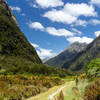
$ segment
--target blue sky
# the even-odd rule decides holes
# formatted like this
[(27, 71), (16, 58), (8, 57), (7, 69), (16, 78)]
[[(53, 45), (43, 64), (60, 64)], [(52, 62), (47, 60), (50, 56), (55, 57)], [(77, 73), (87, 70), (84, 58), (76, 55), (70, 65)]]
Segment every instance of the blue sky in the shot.
[(11, 1), (13, 0), (6, 0), (13, 11), (18, 21), (20, 28), (25, 35), (29, 41), (36, 49), (41, 59), (52, 57), (56, 55), (62, 51), (67, 48), (67, 46), (74, 42), (87, 43), (89, 44), (90, 43), (94, 40), (93, 39), (100, 35), (100, 0), (17, 0)]

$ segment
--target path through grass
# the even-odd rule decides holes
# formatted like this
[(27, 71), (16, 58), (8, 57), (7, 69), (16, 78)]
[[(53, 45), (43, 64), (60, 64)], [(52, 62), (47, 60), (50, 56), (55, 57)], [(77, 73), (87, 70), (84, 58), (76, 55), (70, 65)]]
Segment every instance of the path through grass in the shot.
[(64, 92), (64, 100), (83, 100), (84, 92), (85, 88), (88, 84), (87, 80), (82, 80), (78, 83), (77, 87), (75, 82), (76, 81), (72, 82), (72, 84), (67, 87)]
[(34, 97), (32, 97), (26, 100), (49, 100), (49, 96), (56, 92), (57, 90), (61, 88), (70, 84), (70, 80), (69, 82), (66, 82), (65, 84), (58, 86), (56, 86), (43, 93), (40, 94)]
[[(36, 96), (28, 99), (26, 100), (51, 100), (51, 99), (48, 98), (51, 96), (52, 96), (52, 99), (53, 100), (55, 100), (53, 97), (54, 95), (54, 97), (59, 95), (59, 92), (61, 92), (62, 90), (64, 96), (64, 100), (83, 100), (84, 91), (85, 87), (88, 83), (86, 80), (81, 80), (77, 86), (76, 85), (75, 81), (66, 81), (66, 83), (62, 85), (58, 86), (56, 86), (52, 88), (47, 91)], [(59, 91), (60, 89), (61, 91)]]

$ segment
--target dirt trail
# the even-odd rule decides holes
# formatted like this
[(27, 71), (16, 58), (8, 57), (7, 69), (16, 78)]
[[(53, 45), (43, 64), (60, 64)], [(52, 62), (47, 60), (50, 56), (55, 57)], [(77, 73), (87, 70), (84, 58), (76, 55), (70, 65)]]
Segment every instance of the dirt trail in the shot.
[(59, 94), (62, 90), (63, 92), (63, 89), (67, 86), (64, 86), (62, 87), (55, 92), (53, 94), (49, 95), (48, 100), (53, 100), (57, 94)]
[(67, 87), (71, 86), (71, 85), (73, 81), (68, 81), (70, 82), (66, 82), (65, 84), (58, 86), (56, 86), (52, 88), (47, 91), (36, 96), (32, 97), (26, 100), (53, 100), (55, 96), (61, 92), (61, 91), (65, 92)]

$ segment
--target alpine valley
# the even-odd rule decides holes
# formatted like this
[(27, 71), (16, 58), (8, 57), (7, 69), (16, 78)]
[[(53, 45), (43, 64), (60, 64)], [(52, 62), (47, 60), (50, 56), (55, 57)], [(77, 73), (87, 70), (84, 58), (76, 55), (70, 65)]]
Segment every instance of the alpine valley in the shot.
[[(12, 7), (8, 5), (8, 3), (4, 0), (0, 0), (0, 100), (100, 100), (100, 36), (94, 39), (94, 41), (89, 44), (85, 43), (87, 42), (82, 43), (78, 42), (71, 43), (65, 50), (55, 57), (49, 59), (48, 55), (51, 56), (53, 51), (50, 49), (46, 49), (42, 48), (38, 45), (32, 45), (32, 44), (26, 35), (21, 30), (21, 28), (17, 19), (18, 16), (15, 17), (14, 12), (11, 10), (15, 10), (19, 11), (21, 9), (17, 7)], [(64, 6), (64, 4), (62, 0), (43, 0), (41, 3), (41, 0), (33, 0), (35, 1), (30, 3), (31, 0), (20, 0), (20, 5), (25, 7), (30, 6), (29, 9), (28, 13), (30, 13), (32, 9), (39, 9), (37, 14), (37, 10), (36, 12), (35, 10), (33, 15), (37, 18), (33, 20), (38, 19), (36, 15), (40, 13), (42, 8), (44, 11), (51, 10), (46, 8), (56, 7), (52, 9), (52, 11), (57, 12), (58, 8), (55, 8), (59, 6)], [(42, 36), (41, 32), (48, 33), (50, 35), (46, 34), (50, 39), (49, 35), (63, 36), (72, 35), (73, 37), (72, 33), (64, 29), (57, 29), (50, 27), (45, 28), (43, 25), (38, 22), (34, 22), (36, 23), (32, 23), (30, 29), (35, 28), (35, 30), (32, 35), (35, 35), (32, 37), (36, 37), (36, 40), (41, 42)], [(67, 7), (72, 15), (72, 18), (76, 18), (80, 14), (79, 10), (76, 5), (68, 3), (66, 7), (65, 8)], [(55, 18), (54, 22), (56, 20), (62, 21), (65, 19), (60, 19), (61, 16), (59, 14), (63, 14), (68, 9), (64, 9), (58, 13), (54, 13), (58, 15), (56, 16), (53, 15), (52, 18)], [(87, 4), (81, 3), (83, 4), (78, 4), (77, 3), (78, 7), (83, 6), (87, 7), (87, 11), (88, 9), (91, 13), (91, 8), (94, 13), (93, 7), (91, 4), (89, 8)], [(41, 37), (37, 36), (41, 39), (37, 39), (35, 32), (35, 31), (39, 30)], [(23, 17), (26, 18), (25, 14), (21, 12), (19, 12), (20, 17), (21, 16), (25, 16)], [(51, 12), (49, 12), (49, 13), (41, 17), (47, 17), (48, 15), (51, 16)], [(13, 1), (13, 0), (10, 3), (14, 2), (14, 4), (16, 3), (17, 5), (18, 0)], [(40, 21), (44, 21), (46, 24), (50, 24), (45, 20), (44, 19)], [(76, 11), (77, 16), (73, 15), (74, 10)], [(71, 9), (73, 8), (69, 5), (71, 5), (74, 5), (72, 6), (78, 9)], [(85, 16), (90, 16), (88, 11)], [(50, 45), (46, 39), (48, 39), (47, 37), (45, 40), (48, 45)], [(30, 2), (28, 5), (28, 3), (24, 5), (21, 4), (27, 3), (25, 2)], [(85, 10), (81, 14), (83, 15), (86, 10), (82, 9)], [(100, 22), (94, 21), (98, 24)], [(73, 30), (81, 33), (75, 29)], [(32, 13), (29, 15), (28, 16), (32, 16)], [(65, 18), (67, 14), (66, 13), (64, 18)], [(61, 34), (62, 30), (64, 32)], [(44, 59), (40, 60), (42, 59), (40, 58), (46, 58)], [(58, 9), (62, 9), (62, 7)], [(29, 21), (29, 17), (27, 17), (28, 19)], [(68, 34), (66, 35), (66, 31)], [(94, 16), (93, 13), (92, 16)], [(85, 39), (87, 39), (86, 36)], [(61, 12), (64, 11), (63, 13)], [(52, 32), (53, 29), (53, 34)]]

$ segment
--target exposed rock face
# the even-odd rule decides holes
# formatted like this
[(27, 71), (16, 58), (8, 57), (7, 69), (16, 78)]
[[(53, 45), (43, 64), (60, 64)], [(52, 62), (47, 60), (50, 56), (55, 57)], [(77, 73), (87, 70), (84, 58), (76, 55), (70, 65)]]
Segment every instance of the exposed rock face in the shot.
[(19, 27), (18, 23), (16, 18), (12, 12), (10, 7), (8, 5), (5, 0), (0, 0), (0, 4), (1, 2), (5, 7), (6, 11), (8, 12), (8, 16), (9, 16), (14, 20), (15, 24)]
[(76, 42), (72, 44), (64, 51), (68, 50), (70, 52), (80, 52), (86, 48), (87, 46), (87, 44), (85, 43), (80, 43)]
[[(59, 67), (62, 67), (65, 62), (68, 62), (68, 64), (71, 60), (72, 59), (80, 52), (84, 50), (87, 46), (87, 44), (85, 43), (80, 43), (76, 42), (72, 44), (71, 44), (67, 49), (62, 52), (57, 56), (47, 61), (46, 64)], [(68, 69), (68, 66), (67, 67)]]

